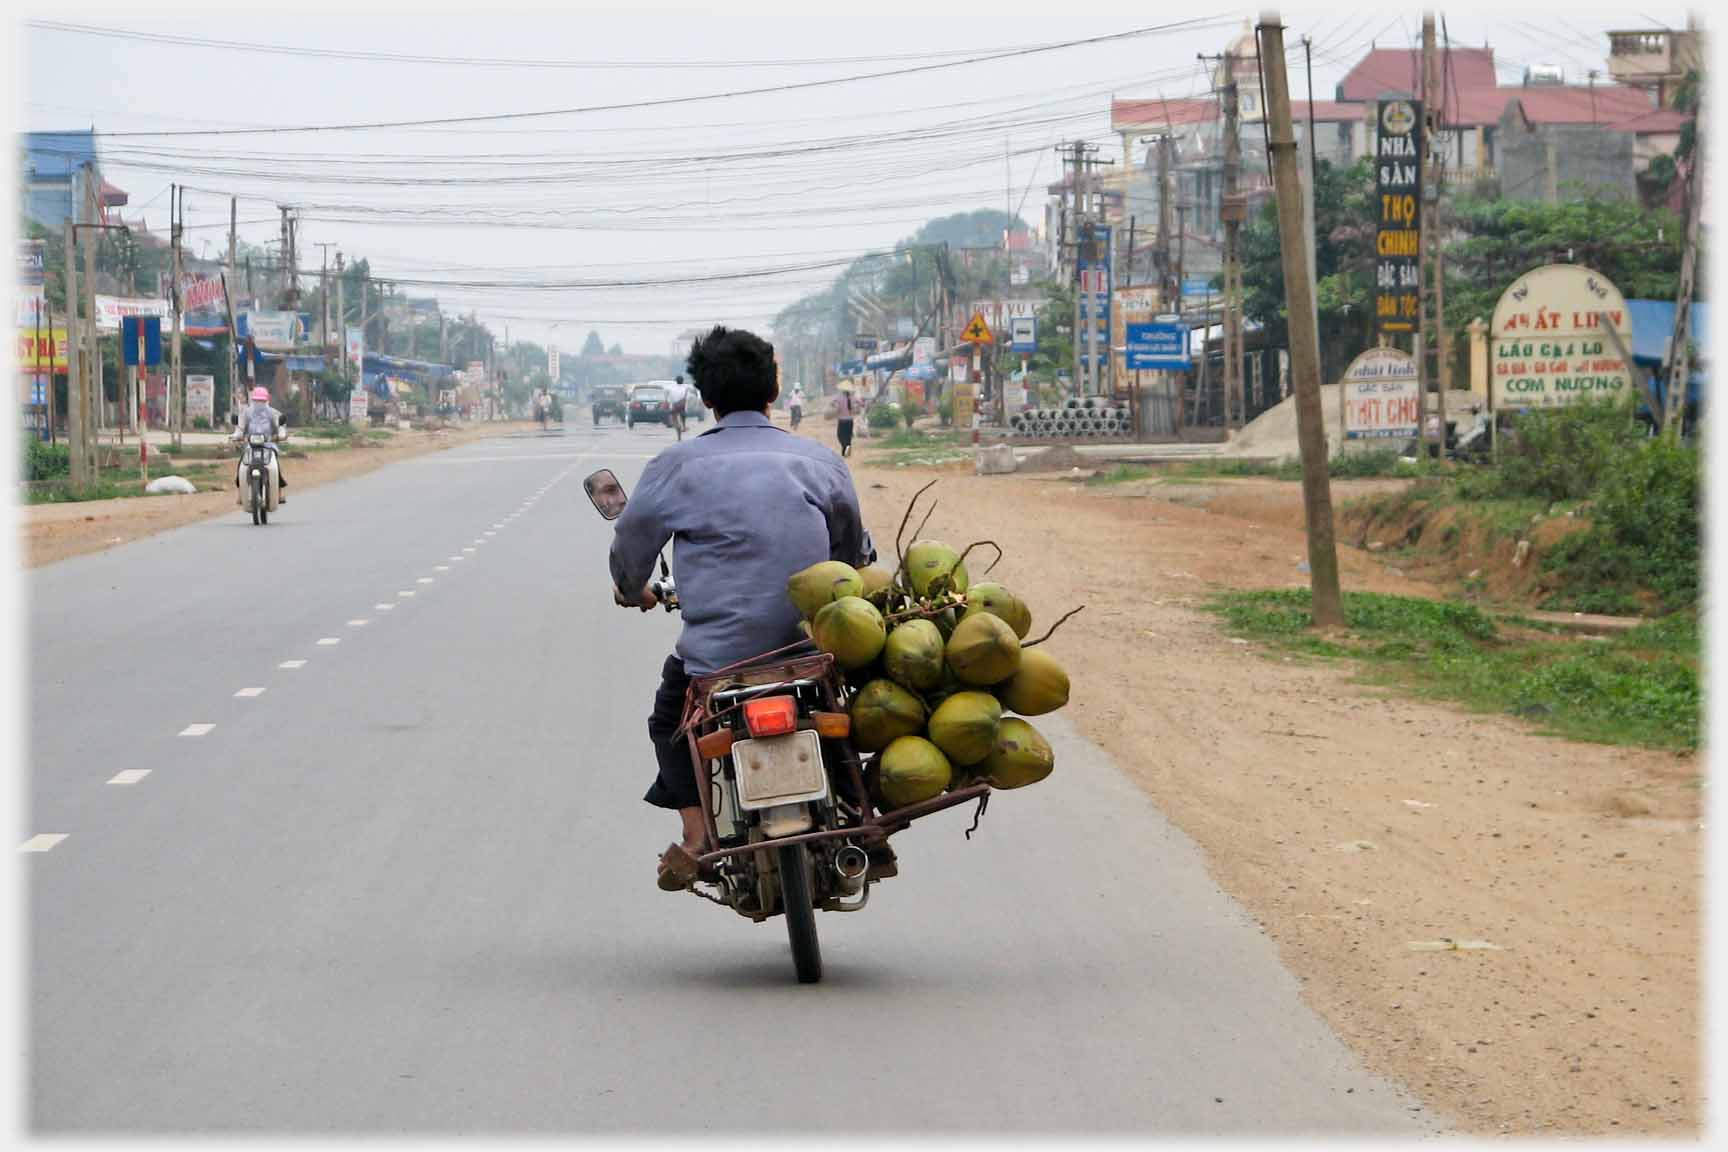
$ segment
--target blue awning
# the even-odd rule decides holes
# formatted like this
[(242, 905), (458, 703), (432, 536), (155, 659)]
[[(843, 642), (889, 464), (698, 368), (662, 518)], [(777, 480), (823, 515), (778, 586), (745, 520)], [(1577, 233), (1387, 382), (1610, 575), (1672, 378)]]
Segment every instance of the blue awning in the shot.
[[(1627, 301), (1633, 331), (1632, 352), (1635, 360), (1652, 365), (1665, 365), (1676, 318), (1676, 307), (1672, 301), (1633, 299)], [(1692, 306), (1690, 343), (1697, 349), (1701, 361), (1708, 360), (1708, 326), (1706, 305), (1696, 303)], [(1693, 382), (1701, 382), (1706, 375), (1703, 365), (1694, 365)]]

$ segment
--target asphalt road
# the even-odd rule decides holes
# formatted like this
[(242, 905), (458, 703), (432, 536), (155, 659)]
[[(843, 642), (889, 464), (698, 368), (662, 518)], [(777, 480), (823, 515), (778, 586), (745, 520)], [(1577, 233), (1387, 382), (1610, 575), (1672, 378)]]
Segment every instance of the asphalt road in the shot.
[(643, 730), (650, 694), (677, 620), (613, 608), (603, 561), (610, 530), (588, 507), (579, 480), (604, 465), (630, 483), (671, 433), (571, 426), (564, 433), (481, 442), (292, 496), (267, 529), (240, 514), (28, 573), (31, 773), (23, 856), (28, 884), (28, 1125), (37, 1132), (449, 1133), (846, 1131), (1135, 1132), (1153, 1134), (1425, 1133), (1435, 1129), (1413, 1100), (1364, 1071), (1305, 1005), (1266, 937), (1210, 880), (1198, 853), (1100, 751), (1052, 717), (1058, 772), (1035, 790), (999, 795), (969, 843), (970, 810), (937, 815), (896, 838), (902, 875), (877, 886), (864, 913), (819, 915), (827, 971), (820, 986), (795, 984), (781, 920), (756, 926), (714, 905), (654, 888), (653, 864), (676, 822), (639, 801), (653, 769)]

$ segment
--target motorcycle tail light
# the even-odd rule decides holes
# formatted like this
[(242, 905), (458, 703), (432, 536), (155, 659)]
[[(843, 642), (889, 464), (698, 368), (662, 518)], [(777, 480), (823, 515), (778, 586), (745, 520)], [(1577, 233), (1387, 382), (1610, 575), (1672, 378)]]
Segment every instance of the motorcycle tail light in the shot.
[(845, 713), (815, 712), (812, 717), (815, 729), (821, 737), (831, 739), (844, 739), (850, 736), (850, 716)]
[(699, 737), (697, 743), (698, 754), (705, 760), (719, 759), (729, 754), (734, 742), (734, 733), (729, 729), (720, 729)]
[(745, 702), (744, 711), (746, 725), (751, 735), (758, 738), (786, 735), (796, 731), (796, 700), (790, 696), (772, 696)]

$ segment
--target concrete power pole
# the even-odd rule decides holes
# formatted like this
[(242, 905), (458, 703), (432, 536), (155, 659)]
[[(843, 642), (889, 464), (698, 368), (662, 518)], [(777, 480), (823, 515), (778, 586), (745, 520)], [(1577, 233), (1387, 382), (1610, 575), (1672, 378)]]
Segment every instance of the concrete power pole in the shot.
[(81, 492), (89, 482), (85, 438), (84, 395), (86, 391), (82, 375), (85, 360), (80, 354), (81, 334), (79, 319), (75, 228), (74, 219), (69, 217), (63, 223), (65, 252), (63, 269), (67, 316), (67, 349), (69, 393), (67, 411), (71, 481), (74, 491)]
[(1171, 170), (1173, 142), (1168, 132), (1158, 139), (1158, 171), (1159, 205), (1158, 228), (1160, 256), (1160, 284), (1164, 312), (1174, 311), (1172, 301), (1179, 300), (1179, 285), (1173, 287), (1172, 280), (1173, 271), (1171, 234), (1172, 226)]
[[(93, 481), (101, 474), (99, 430), (103, 423), (102, 412), (105, 401), (105, 390), (95, 297), (97, 240), (87, 238), (84, 245), (84, 290), (89, 354), (86, 369), (90, 382), (86, 395), (86, 447), (91, 456), (90, 475)], [(85, 188), (86, 215), (93, 232), (102, 223), (99, 191), (94, 167), (88, 167)]]
[(1275, 197), (1279, 223), (1297, 417), (1311, 583), (1313, 624), (1320, 628), (1336, 628), (1344, 625), (1320, 390), (1319, 340), (1306, 265), (1314, 240), (1308, 233), (1304, 217), (1302, 186), (1291, 114), (1282, 26), (1275, 11), (1261, 16), (1260, 55), (1264, 71)]
[[(1434, 188), (1433, 207), (1428, 209), (1428, 227), (1424, 229), (1425, 247), (1431, 247), (1433, 258), (1433, 317), (1436, 345), (1438, 386), (1437, 403), (1439, 454), (1444, 458), (1447, 426), (1447, 392), (1450, 386), (1450, 358), (1445, 313), (1444, 263), (1442, 229), (1442, 201), (1445, 179), (1444, 165), (1432, 162), (1441, 126), (1441, 105), (1443, 101), (1439, 72), (1440, 61), (1435, 49), (1435, 18), (1432, 11), (1424, 14), (1424, 113), (1427, 124), (1423, 153)], [(1427, 199), (1424, 181), (1424, 208)]]
[(1683, 250), (1676, 309), (1675, 323), (1666, 364), (1666, 389), (1663, 406), (1662, 427), (1664, 435), (1678, 440), (1684, 421), (1684, 403), (1689, 384), (1691, 360), (1691, 327), (1701, 214), (1704, 207), (1701, 196), (1703, 165), (1705, 98), (1700, 89), (1694, 116), (1693, 152), (1687, 186), (1685, 246)]
[(1222, 90), (1225, 133), (1221, 214), (1225, 231), (1223, 262), (1224, 282), (1224, 408), (1227, 433), (1245, 422), (1241, 329), (1240, 226), (1246, 215), (1245, 198), (1240, 190), (1241, 151), (1238, 88), (1235, 76), (1235, 55), (1227, 51), (1222, 56), (1226, 77)]
[(349, 376), (349, 368), (347, 355), (344, 268), (343, 254), (338, 250), (336, 257), (336, 292), (337, 296), (336, 317), (337, 329), (336, 340), (341, 366), (341, 377), (352, 391), (352, 386)]
[(231, 195), (230, 230), (226, 273), (227, 283), (228, 312), (230, 321), (229, 342), (229, 375), (231, 412), (239, 412), (238, 394), (241, 384), (238, 375), (238, 367), (240, 358), (234, 319), (233, 297), (237, 262), (237, 197)]
[(179, 450), (185, 423), (185, 390), (182, 355), (182, 340), (183, 212), (182, 203), (183, 191), (176, 185), (171, 188), (171, 235), (172, 251), (171, 274), (172, 282), (170, 299), (172, 303), (173, 319), (169, 389), (169, 420), (173, 448)]
[(1429, 312), (1431, 299), (1427, 276), (1429, 270), (1428, 247), (1432, 237), (1432, 223), (1428, 197), (1432, 176), (1430, 157), (1432, 114), (1431, 106), (1435, 32), (1432, 13), (1424, 13), (1423, 27), (1421, 96), (1423, 104), (1423, 145), (1418, 156), (1419, 176), (1418, 228), (1421, 241), (1418, 246), (1418, 279), (1420, 304), (1414, 350), (1418, 377), (1418, 444), (1422, 446), (1421, 455), (1425, 458), (1428, 452), (1429, 436), (1428, 427), (1430, 375), (1428, 361)]

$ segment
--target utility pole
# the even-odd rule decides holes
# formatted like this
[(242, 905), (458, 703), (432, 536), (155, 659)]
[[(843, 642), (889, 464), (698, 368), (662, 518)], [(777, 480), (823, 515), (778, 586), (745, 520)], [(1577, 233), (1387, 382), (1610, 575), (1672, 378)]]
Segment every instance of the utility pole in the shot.
[(1691, 315), (1695, 290), (1697, 252), (1702, 211), (1701, 186), (1703, 173), (1704, 113), (1706, 102), (1700, 89), (1694, 115), (1693, 152), (1687, 181), (1686, 232), (1680, 273), (1674, 330), (1671, 339), (1666, 368), (1667, 381), (1663, 407), (1662, 426), (1664, 435), (1676, 440), (1680, 437), (1684, 420), (1684, 399), (1689, 386), (1691, 355)]
[(172, 446), (176, 451), (180, 448), (185, 422), (185, 389), (183, 373), (182, 348), (183, 319), (182, 313), (183, 239), (183, 190), (176, 185), (171, 187), (171, 229), (172, 259), (171, 268), (172, 340), (170, 354), (169, 405), (169, 420)]
[[(99, 477), (101, 468), (99, 429), (103, 423), (101, 414), (105, 401), (105, 394), (95, 298), (97, 241), (87, 239), (84, 248), (84, 288), (86, 308), (86, 330), (88, 334), (90, 354), (87, 369), (92, 384), (86, 395), (87, 448), (92, 458), (90, 475), (93, 480)], [(85, 190), (86, 214), (93, 229), (102, 223), (97, 179), (94, 167), (87, 167)]]
[(1171, 234), (1172, 222), (1171, 183), (1172, 139), (1167, 132), (1158, 138), (1157, 175), (1159, 194), (1159, 208), (1158, 229), (1160, 252), (1160, 283), (1166, 312), (1173, 310), (1172, 301), (1179, 300), (1179, 286), (1172, 288), (1172, 255)]
[(1429, 175), (1434, 178), (1434, 203), (1429, 212), (1429, 227), (1423, 231), (1433, 251), (1434, 301), (1433, 312), (1436, 343), (1438, 385), (1437, 400), (1439, 455), (1444, 459), (1447, 427), (1447, 393), (1451, 385), (1450, 354), (1445, 314), (1444, 257), (1442, 211), (1445, 177), (1445, 164), (1435, 165), (1432, 161), (1440, 135), (1443, 98), (1440, 83), (1440, 61), (1434, 49), (1434, 16), (1430, 11), (1424, 18), (1425, 66), (1425, 115), (1428, 125), (1423, 156), (1430, 158)]
[(344, 271), (344, 262), (342, 253), (339, 249), (336, 256), (336, 283), (337, 303), (336, 312), (337, 322), (336, 345), (340, 359), (342, 380), (352, 389), (349, 373), (346, 333), (346, 324)]
[(1222, 99), (1225, 122), (1222, 216), (1225, 230), (1224, 271), (1225, 306), (1224, 311), (1224, 366), (1225, 422), (1227, 432), (1245, 422), (1241, 333), (1240, 226), (1246, 215), (1245, 198), (1240, 190), (1241, 155), (1239, 105), (1234, 53), (1226, 51), (1222, 58), (1226, 76), (1222, 89)]
[[(67, 351), (69, 392), (67, 418), (71, 480), (74, 491), (81, 493), (89, 481), (85, 439), (84, 412), (84, 385), (82, 374), (84, 359), (80, 354), (81, 332), (78, 321), (78, 293), (76, 263), (75, 223), (70, 217), (63, 222), (65, 252), (63, 269), (67, 317)], [(50, 358), (50, 386), (52, 386), (52, 358)]]
[(1313, 244), (1303, 218), (1302, 191), (1291, 113), (1282, 26), (1276, 12), (1262, 15), (1260, 53), (1265, 79), (1271, 158), (1280, 234), (1302, 473), (1312, 599), (1312, 620), (1317, 628), (1336, 628), (1344, 625), (1320, 392), (1318, 334), (1305, 264)]
[(1422, 456), (1427, 457), (1429, 444), (1428, 395), (1430, 379), (1428, 356), (1429, 317), (1431, 294), (1428, 290), (1428, 247), (1432, 240), (1432, 215), (1428, 201), (1432, 169), (1430, 161), (1433, 115), (1432, 106), (1435, 65), (1435, 24), (1432, 12), (1424, 12), (1422, 38), (1422, 89), (1424, 142), (1418, 159), (1420, 196), (1418, 214), (1421, 242), (1418, 246), (1418, 283), (1420, 287), (1420, 303), (1415, 349), (1418, 378), (1418, 442), (1422, 447)]
[(226, 301), (229, 320), (229, 377), (231, 412), (239, 412), (238, 395), (240, 384), (238, 376), (239, 353), (234, 316), (233, 297), (237, 259), (237, 197), (231, 195), (231, 212), (225, 288)]

